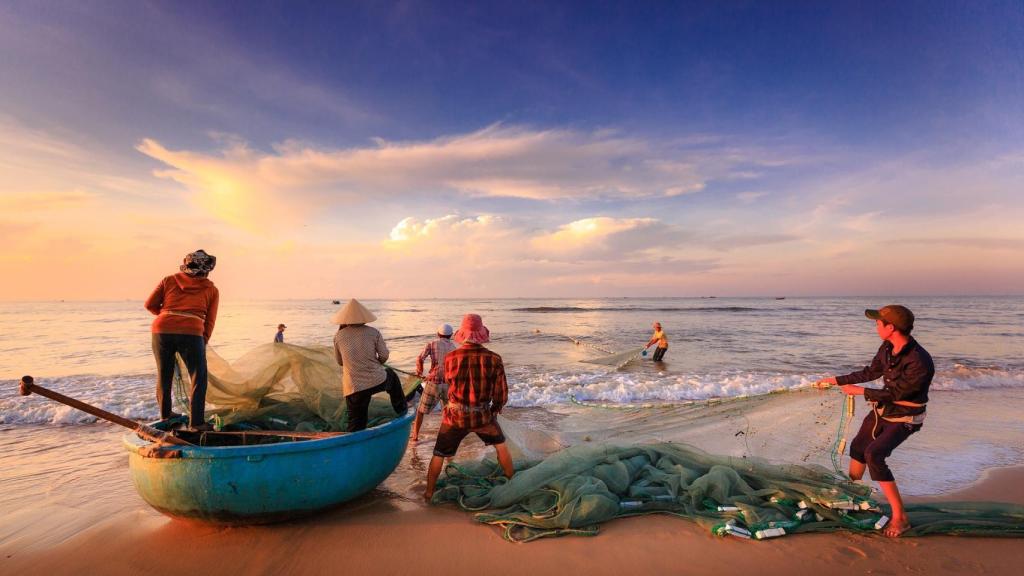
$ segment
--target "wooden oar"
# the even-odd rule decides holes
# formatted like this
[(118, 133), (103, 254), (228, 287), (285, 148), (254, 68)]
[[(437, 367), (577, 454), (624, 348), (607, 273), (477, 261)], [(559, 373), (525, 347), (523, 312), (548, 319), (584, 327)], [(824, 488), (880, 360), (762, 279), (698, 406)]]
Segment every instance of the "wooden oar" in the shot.
[(31, 376), (24, 376), (21, 380), (19, 392), (23, 397), (34, 393), (71, 407), (85, 412), (102, 419), (133, 430), (142, 438), (154, 442), (188, 446), (193, 444), (170, 434), (147, 425), (106, 411), (70, 397), (37, 385)]

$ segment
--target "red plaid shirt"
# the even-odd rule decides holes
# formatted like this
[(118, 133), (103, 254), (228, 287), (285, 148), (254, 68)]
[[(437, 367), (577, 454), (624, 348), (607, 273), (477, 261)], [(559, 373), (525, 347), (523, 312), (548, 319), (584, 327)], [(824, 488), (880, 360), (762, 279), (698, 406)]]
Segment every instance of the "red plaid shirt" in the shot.
[(506, 377), (501, 356), (476, 343), (466, 342), (460, 347), (448, 353), (445, 359), (445, 381), (449, 384), (448, 401), (443, 413), (443, 422), (453, 427), (473, 429), (488, 424), (506, 403), (508, 394)]

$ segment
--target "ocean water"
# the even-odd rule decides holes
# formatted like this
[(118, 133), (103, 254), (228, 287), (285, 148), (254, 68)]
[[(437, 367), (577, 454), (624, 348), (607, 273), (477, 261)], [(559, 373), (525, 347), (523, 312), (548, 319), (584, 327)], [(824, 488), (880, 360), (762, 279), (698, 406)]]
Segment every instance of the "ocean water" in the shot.
[[(630, 404), (742, 396), (805, 385), (822, 376), (859, 369), (871, 359), (879, 344), (873, 325), (861, 312), (867, 307), (879, 307), (891, 299), (853, 298), (793, 298), (783, 299), (698, 298), (570, 300), (407, 300), (367, 301), (392, 352), (391, 364), (412, 369), (416, 356), (442, 321), (456, 326), (464, 312), (481, 313), (492, 334), (492, 348), (503, 355), (508, 370), (512, 407), (553, 407), (577, 400)], [(152, 317), (138, 302), (3, 303), (0, 313), (0, 425), (92, 422), (89, 417), (50, 403), (23, 401), (12, 392), (20, 375), (33, 374), (41, 383), (135, 418), (154, 417), (154, 377), (149, 328)], [(937, 392), (1024, 387), (1024, 298), (1014, 297), (899, 298), (918, 314), (915, 335), (935, 358), (938, 372), (933, 387)], [(227, 302), (223, 303), (211, 346), (231, 361), (258, 344), (272, 340), (277, 323), (287, 323), (286, 339), (289, 343), (330, 345), (334, 330), (329, 318), (337, 306), (328, 301)], [(663, 323), (671, 345), (663, 365), (643, 359), (616, 370), (579, 361), (642, 346), (649, 339), (653, 320)]]
[[(927, 424), (891, 461), (899, 478), (908, 480), (907, 494), (925, 494), (954, 489), (978, 477), (985, 468), (1024, 462), (1024, 424), (1019, 416), (1024, 406), (1024, 297), (851, 298), (739, 298), (419, 300), (366, 301), (391, 350), (390, 364), (411, 370), (419, 352), (442, 321), (457, 326), (464, 312), (480, 313), (493, 336), (490, 347), (504, 356), (510, 388), (508, 417), (519, 424), (509, 437), (527, 430), (543, 434), (551, 447), (591, 441), (688, 441), (710, 451), (830, 465), (829, 449), (842, 400), (837, 393), (800, 392), (727, 410), (702, 410), (688, 401), (744, 398), (781, 390), (799, 390), (823, 376), (849, 372), (868, 364), (881, 342), (862, 310), (898, 301), (917, 312), (915, 335), (938, 364)], [(110, 429), (89, 416), (38, 397), (17, 396), (17, 378), (31, 373), (38, 383), (131, 418), (150, 419), (157, 417), (149, 327), (152, 317), (138, 302), (0, 303), (0, 442), (34, 454), (51, 426), (89, 433)], [(227, 301), (222, 306), (211, 344), (228, 361), (273, 338), (277, 323), (287, 323), (286, 342), (303, 345), (330, 345), (335, 328), (329, 320), (337, 306), (328, 301)], [(409, 498), (422, 487), (423, 465), (429, 458), (437, 416), (428, 416), (423, 437), (384, 488), (398, 497)], [(661, 321), (671, 344), (663, 364), (641, 358), (619, 369), (580, 361), (640, 347), (650, 338), (652, 321)], [(466, 445), (469, 458), (487, 452), (472, 441)], [(121, 457), (118, 445), (110, 448), (111, 462)], [(862, 407), (849, 437), (866, 410)]]

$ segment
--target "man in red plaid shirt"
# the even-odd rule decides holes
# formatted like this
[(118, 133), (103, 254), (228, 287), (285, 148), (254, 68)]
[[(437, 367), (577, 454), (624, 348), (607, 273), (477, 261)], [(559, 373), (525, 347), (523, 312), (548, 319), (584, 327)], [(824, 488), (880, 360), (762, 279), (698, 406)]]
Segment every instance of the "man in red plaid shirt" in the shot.
[(427, 476), (427, 486), (423, 497), (429, 502), (432, 498), (436, 483), (445, 459), (454, 457), (462, 440), (470, 433), (475, 433), (484, 443), (495, 447), (498, 460), (507, 478), (512, 478), (514, 471), (512, 460), (505, 442), (505, 438), (496, 418), (507, 401), (508, 391), (502, 358), (481, 345), (489, 341), (489, 333), (478, 314), (466, 314), (459, 329), (454, 336), (455, 341), (463, 343), (460, 347), (448, 353), (445, 360), (445, 380), (448, 384), (448, 401), (444, 410)]

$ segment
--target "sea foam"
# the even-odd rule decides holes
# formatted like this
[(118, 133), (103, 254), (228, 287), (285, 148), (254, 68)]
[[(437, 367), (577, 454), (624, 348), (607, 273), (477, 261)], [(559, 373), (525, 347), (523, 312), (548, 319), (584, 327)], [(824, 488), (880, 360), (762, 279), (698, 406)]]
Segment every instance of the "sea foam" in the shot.
[[(582, 400), (623, 405), (656, 402), (670, 403), (750, 396), (807, 387), (828, 374), (805, 374), (729, 371), (705, 373), (668, 373), (652, 371), (627, 371), (582, 369), (576, 368), (554, 371), (512, 366), (508, 374), (510, 407), (550, 407)], [(155, 420), (158, 416), (155, 395), (155, 377), (150, 375), (106, 376), (84, 375), (41, 380), (39, 384), (117, 414), (142, 421)], [(36, 395), (22, 397), (17, 394), (17, 380), (0, 381), (0, 425), (45, 424), (74, 425), (95, 423), (95, 417)], [(971, 367), (955, 364), (950, 368), (937, 371), (931, 390), (938, 392), (1007, 388), (1024, 388), (1024, 371), (994, 367)]]

